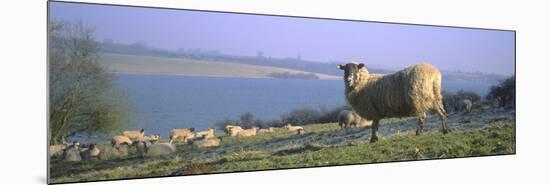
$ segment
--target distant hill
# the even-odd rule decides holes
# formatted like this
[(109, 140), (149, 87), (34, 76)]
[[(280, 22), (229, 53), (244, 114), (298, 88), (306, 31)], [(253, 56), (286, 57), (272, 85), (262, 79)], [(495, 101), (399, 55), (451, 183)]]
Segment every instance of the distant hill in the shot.
[(217, 62), (213, 61), (207, 61), (178, 58), (173, 58), (153, 56), (144, 56), (107, 53), (100, 53), (100, 63), (113, 72), (118, 73), (158, 74), (180, 75), (197, 76), (241, 77), (256, 78), (285, 78), (321, 79), (322, 80), (336, 80), (341, 78), (337, 76), (315, 73), (297, 70), (274, 67), (245, 64)]
[[(275, 58), (260, 56), (240, 56), (224, 54), (222, 52), (214, 50), (190, 49), (168, 50), (152, 48), (141, 43), (129, 44), (124, 44), (109, 42), (100, 43), (100, 51), (104, 53), (111, 53), (137, 56), (160, 57), (166, 59), (172, 59), (185, 61), (206, 62), (214, 62), (230, 64), (243, 64), (257, 66), (274, 67), (280, 70), (283, 68), (289, 70), (296, 70), (288, 75), (283, 72), (275, 72), (268, 76), (272, 77), (291, 78), (316, 78), (310, 75), (309, 73), (320, 75), (327, 75), (330, 79), (342, 76), (342, 71), (336, 69), (336, 63), (346, 63), (335, 61), (329, 63), (325, 63), (302, 60), (299, 58)], [(442, 71), (443, 80), (458, 81), (467, 81), (488, 84), (496, 84), (508, 77), (506, 76), (474, 72), (450, 71)], [(388, 69), (383, 67), (370, 65), (367, 63), (366, 65), (371, 73), (387, 74), (397, 71), (394, 69)], [(259, 74), (255, 73), (253, 76), (257, 76)], [(265, 77), (265, 74), (259, 75)], [(294, 73), (302, 73), (296, 75)]]
[[(169, 50), (159, 49), (149, 47), (142, 43), (126, 44), (114, 43), (110, 42), (108, 43), (99, 43), (101, 46), (99, 51), (106, 53), (127, 54), (132, 55), (151, 56), (155, 56), (171, 58), (178, 58), (191, 59), (199, 61), (210, 61), (230, 63), (247, 64), (265, 66), (277, 67), (324, 74), (330, 75), (341, 76), (342, 74), (341, 70), (336, 70), (336, 63), (346, 63), (335, 61), (328, 63), (323, 63), (319, 62), (302, 60), (298, 58), (277, 58), (257, 56), (243, 56), (224, 54), (222, 52), (214, 50), (190, 49)], [(369, 71), (375, 73), (389, 73), (390, 70), (369, 67)]]

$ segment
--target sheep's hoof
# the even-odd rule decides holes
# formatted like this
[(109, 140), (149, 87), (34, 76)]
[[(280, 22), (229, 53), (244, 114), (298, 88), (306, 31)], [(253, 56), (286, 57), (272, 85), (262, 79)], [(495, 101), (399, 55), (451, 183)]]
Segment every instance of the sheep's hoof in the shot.
[(451, 131), (448, 129), (444, 129), (442, 130), (443, 134), (447, 134)]
[(419, 135), (421, 135), (422, 131), (418, 130), (416, 132), (417, 137)]
[(374, 143), (378, 141), (378, 137), (371, 137), (370, 142), (370, 143)]

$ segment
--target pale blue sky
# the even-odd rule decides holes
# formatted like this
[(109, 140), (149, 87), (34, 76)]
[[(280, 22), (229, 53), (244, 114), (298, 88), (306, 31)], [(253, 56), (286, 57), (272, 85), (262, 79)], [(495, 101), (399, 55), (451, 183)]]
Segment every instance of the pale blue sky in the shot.
[(126, 43), (143, 42), (150, 46), (166, 49), (191, 48), (199, 48), (209, 50), (218, 50), (226, 54), (255, 56), (258, 51), (263, 51), (265, 56), (278, 57), (294, 57), (301, 53), (302, 59), (322, 62), (333, 61), (347, 61), (356, 60), (370, 64), (398, 68), (421, 62), (429, 62), (444, 70), (478, 71), (488, 73), (510, 75), (514, 73), (515, 43), (515, 32), (505, 31), (455, 28), (411, 25), (296, 18), (177, 10), (98, 5), (56, 2), (50, 2), (50, 16), (51, 20), (82, 21), (87, 25), (95, 26), (97, 40), (111, 37), (115, 42)]

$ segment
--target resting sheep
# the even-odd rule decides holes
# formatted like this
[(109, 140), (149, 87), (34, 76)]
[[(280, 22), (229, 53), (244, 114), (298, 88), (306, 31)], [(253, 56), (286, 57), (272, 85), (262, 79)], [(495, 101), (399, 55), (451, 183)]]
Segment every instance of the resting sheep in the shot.
[(298, 129), (297, 131), (297, 135), (303, 135), (305, 132), (303, 128), (302, 129)]
[(419, 64), (408, 67), (395, 73), (386, 75), (374, 74), (370, 74), (363, 64), (350, 63), (337, 65), (339, 69), (344, 70), (345, 92), (346, 99), (356, 113), (363, 117), (368, 118), (373, 120), (371, 137), (370, 141), (375, 143), (378, 139), (377, 134), (380, 120), (384, 118), (418, 116), (418, 127), (416, 133), (418, 135), (422, 132), (424, 121), (426, 117), (426, 112), (432, 111), (438, 114), (442, 123), (442, 133), (448, 133), (447, 115), (443, 105), (441, 93), (441, 74), (438, 69), (429, 64)]
[(351, 128), (352, 126), (356, 128), (361, 127), (369, 127), (372, 125), (372, 121), (365, 119), (355, 113), (355, 112), (347, 110), (344, 110), (340, 112), (338, 117), (339, 125), (342, 129), (347, 128)]
[(80, 151), (81, 156), (85, 159), (95, 158), (99, 156), (100, 150), (95, 144), (91, 144), (88, 148), (85, 149)]
[(228, 134), (229, 134), (229, 132), (230, 128), (235, 127), (240, 127), (236, 125), (227, 124), (229, 125), (225, 125), (224, 130), (225, 133)]
[(215, 137), (215, 130), (214, 128), (210, 128), (206, 131), (197, 132), (195, 135), (195, 137), (203, 137), (203, 136), (207, 138), (211, 138)]
[(255, 136), (257, 133), (257, 127), (251, 127), (253, 128), (241, 130), (236, 133), (236, 136), (239, 137), (246, 137)]
[(469, 99), (465, 99), (464, 101), (463, 99), (462, 106), (462, 110), (466, 112), (471, 112), (472, 105), (472, 101)]
[(300, 129), (303, 130), (303, 127), (299, 126), (293, 126), (290, 124), (286, 124), (284, 128), (288, 129), (287, 130), (292, 132), (300, 130)]
[(208, 138), (204, 137), (201, 139), (197, 140), (193, 142), (193, 147), (196, 148), (201, 148), (212, 147), (219, 146), (222, 141), (223, 141), (222, 137), (214, 138)]
[(100, 152), (98, 157), (102, 160), (119, 159), (123, 158), (127, 156), (128, 156), (128, 146), (122, 145), (117, 145), (113, 146), (107, 146), (102, 150)]
[(65, 144), (60, 144), (56, 145), (53, 145), (49, 146), (49, 157), (53, 157), (58, 158), (62, 156), (63, 154), (63, 152), (67, 147), (69, 145)]
[(174, 153), (176, 150), (175, 145), (173, 145), (169, 143), (156, 143), (152, 144), (148, 142), (144, 141), (137, 141), (135, 145), (137, 150), (138, 156), (143, 157), (165, 156)]
[(232, 136), (230, 137), (235, 137), (239, 131), (243, 130), (240, 126), (232, 125), (227, 125), (225, 128), (227, 135)]
[(272, 127), (268, 127), (270, 128), (263, 128), (258, 130), (259, 133), (270, 133), (274, 132), (274, 128)]
[(113, 136), (112, 140), (111, 141), (112, 146), (125, 144), (129, 146), (132, 145), (133, 142), (129, 137), (121, 135), (116, 135), (118, 136)]
[(131, 139), (132, 140), (144, 137), (144, 129), (140, 129), (142, 130), (125, 131), (122, 132), (122, 135), (127, 137)]
[(64, 150), (62, 157), (63, 160), (68, 161), (81, 161), (82, 159), (81, 155), (80, 154), (80, 144), (76, 142), (69, 146)]
[(175, 140), (181, 138), (185, 141), (183, 142), (187, 142), (187, 140), (192, 138), (194, 137), (194, 133), (192, 133), (196, 130), (193, 128), (188, 128), (184, 129), (172, 129), (170, 133), (170, 139), (169, 143), (171, 143)]
[(145, 136), (144, 135), (143, 140), (153, 143), (154, 143), (158, 142), (161, 138), (161, 136), (157, 134), (151, 134), (149, 135)]

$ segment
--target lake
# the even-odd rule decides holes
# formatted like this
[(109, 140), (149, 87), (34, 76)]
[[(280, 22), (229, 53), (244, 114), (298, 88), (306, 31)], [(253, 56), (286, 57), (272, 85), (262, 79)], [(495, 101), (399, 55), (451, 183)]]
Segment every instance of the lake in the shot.
[[(267, 119), (278, 118), (282, 114), (296, 108), (309, 107), (316, 108), (323, 106), (330, 108), (340, 106), (345, 104), (343, 80), (317, 80), (295, 79), (249, 78), (201, 77), (163, 75), (117, 74), (117, 83), (127, 94), (133, 109), (127, 129), (137, 129), (144, 128), (147, 134), (160, 134), (165, 138), (169, 135), (169, 131), (174, 128), (186, 128), (193, 127), (199, 130), (205, 130), (226, 117), (235, 119), (244, 112), (251, 112), (256, 118)], [(470, 90), (480, 93), (486, 93), (490, 85), (474, 83), (446, 81), (442, 85), (445, 91), (455, 91), (461, 89)]]

